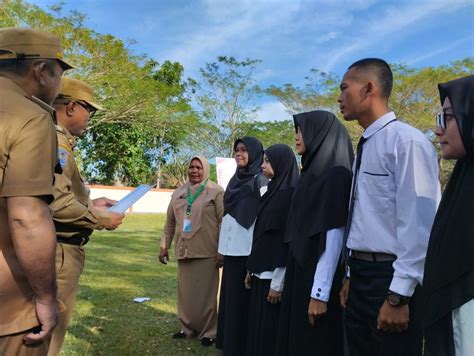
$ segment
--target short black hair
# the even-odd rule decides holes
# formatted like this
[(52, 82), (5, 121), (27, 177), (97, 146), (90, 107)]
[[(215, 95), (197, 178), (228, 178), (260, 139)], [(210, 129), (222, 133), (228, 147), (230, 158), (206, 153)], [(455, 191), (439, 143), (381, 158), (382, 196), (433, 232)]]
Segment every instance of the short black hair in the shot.
[(376, 58), (366, 58), (357, 61), (351, 65), (348, 69), (355, 68), (364, 70), (368, 70), (374, 74), (379, 85), (380, 85), (382, 96), (387, 99), (389, 98), (393, 87), (393, 74), (390, 67), (388, 63), (382, 59)]
[[(26, 59), (10, 59), (0, 60), (0, 73), (9, 73), (14, 74), (20, 76), (25, 76), (33, 65), (44, 62), (47, 69), (50, 75), (53, 76), (55, 75), (54, 66), (54, 59), (32, 59), (28, 58)], [(7, 51), (0, 50), (0, 54), (7, 53), (11, 53)]]

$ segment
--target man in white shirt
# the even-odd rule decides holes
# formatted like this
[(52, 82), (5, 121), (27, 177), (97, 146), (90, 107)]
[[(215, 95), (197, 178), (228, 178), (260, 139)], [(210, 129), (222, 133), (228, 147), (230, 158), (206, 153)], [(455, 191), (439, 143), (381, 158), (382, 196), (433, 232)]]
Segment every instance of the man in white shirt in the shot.
[(365, 129), (357, 150), (357, 157), (353, 170), (353, 181), (348, 221), (345, 235), (350, 278), (346, 280), (341, 295), (341, 303), (346, 309), (346, 328), (350, 355), (422, 355), (422, 337), (418, 285), (422, 283), (424, 263), (429, 236), (440, 196), (437, 156), (432, 144), (420, 131), (396, 119), (395, 114), (388, 109), (388, 101), (392, 88), (393, 78), (391, 70), (387, 63), (381, 59), (367, 58), (356, 62), (349, 67), (340, 85), (341, 93), (338, 99), (341, 112), (347, 121), (356, 120)]

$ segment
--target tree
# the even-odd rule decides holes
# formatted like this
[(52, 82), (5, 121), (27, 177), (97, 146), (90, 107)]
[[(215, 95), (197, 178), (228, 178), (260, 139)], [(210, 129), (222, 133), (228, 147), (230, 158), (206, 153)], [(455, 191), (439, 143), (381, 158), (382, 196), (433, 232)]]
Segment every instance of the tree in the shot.
[(254, 101), (258, 91), (253, 75), (260, 60), (248, 59), (239, 61), (233, 57), (219, 56), (216, 62), (206, 64), (205, 68), (200, 68), (200, 82), (190, 81), (196, 104), (199, 108), (199, 113), (204, 122), (189, 138), (190, 145), (194, 145), (200, 152), (206, 152), (209, 157), (218, 155), (226, 157), (233, 155), (233, 142), (239, 137), (239, 129), (242, 123), (249, 121), (251, 117), (259, 108)]
[(151, 182), (153, 175), (153, 169), (150, 158), (146, 152), (149, 145), (149, 136), (143, 128), (135, 124), (113, 123), (99, 126), (88, 132), (86, 136), (79, 144), (83, 151), (82, 160), (84, 176), (89, 182), (107, 184), (114, 183), (117, 185), (135, 185), (145, 182)]
[[(470, 57), (455, 61), (449, 65), (416, 69), (403, 65), (392, 64), (392, 68), (394, 73), (394, 89), (390, 101), (390, 106), (401, 120), (405, 121), (423, 131), (428, 138), (437, 146), (435, 136), (433, 132), (435, 115), (441, 108), (437, 86), (438, 83), (445, 82), (474, 73), (474, 58)], [(440, 178), (442, 185), (445, 185), (452, 170), (454, 162), (442, 160), (439, 153)]]
[(306, 82), (303, 87), (298, 87), (288, 83), (283, 85), (282, 87), (272, 86), (264, 90), (264, 92), (280, 101), (285, 107), (289, 114), (293, 114), (317, 110), (324, 110), (332, 112), (341, 120), (347, 128), (353, 140), (354, 147), (356, 146), (356, 142), (362, 131), (360, 127), (354, 122), (348, 122), (343, 119), (339, 112), (339, 107), (337, 102), (337, 98), (339, 94), (339, 87), (340, 79), (335, 75), (331, 73), (327, 73), (314, 68), (310, 70), (310, 74), (304, 78)]
[(411, 68), (407, 66), (394, 64), (391, 65), (394, 75), (394, 88), (390, 100), (390, 106), (397, 114), (401, 118), (423, 131), (430, 130), (433, 128), (435, 114), (440, 110), (439, 96), (437, 84), (474, 73), (474, 58), (466, 58), (449, 64), (437, 67), (429, 67), (418, 69)]
[(278, 143), (283, 143), (289, 145), (293, 150), (295, 139), (295, 132), (294, 123), (289, 120), (285, 120), (281, 121), (269, 121), (263, 122), (259, 121), (255, 121), (244, 123), (241, 128), (241, 136), (252, 136), (258, 138), (262, 143), (265, 148)]
[[(103, 35), (84, 26), (85, 15), (75, 11), (63, 15), (62, 3), (52, 6), (48, 13), (37, 6), (20, 0), (13, 0), (4, 3), (0, 13), (1, 24), (11, 26), (29, 26), (43, 29), (56, 34), (61, 38), (67, 59), (78, 68), (71, 73), (75, 77), (85, 81), (94, 87), (97, 100), (107, 110), (101, 111), (91, 120), (88, 134), (79, 144), (83, 166), (83, 171), (88, 178), (102, 183), (135, 184), (140, 181), (154, 179), (159, 183), (161, 164), (166, 160), (166, 156), (176, 147), (185, 136), (186, 129), (192, 126), (196, 118), (185, 95), (186, 87), (182, 80), (183, 68), (179, 63), (166, 61), (161, 65), (144, 55), (135, 55), (130, 48), (134, 42), (130, 41), (126, 43), (111, 35)], [(157, 177), (153, 177), (155, 169)]]
[[(435, 137), (432, 131), (434, 127), (434, 117), (440, 106), (437, 84), (474, 73), (474, 58), (468, 57), (449, 64), (436, 67), (429, 67), (418, 69), (400, 64), (391, 64), (394, 76), (394, 87), (389, 102), (390, 108), (396, 113), (398, 118), (420, 129), (435, 143)], [(356, 122), (345, 122), (339, 113), (337, 101), (339, 79), (331, 74), (312, 69), (312, 76), (306, 77), (307, 84), (301, 88), (286, 83), (283, 87), (272, 86), (266, 90), (266, 93), (273, 96), (285, 106), (290, 114), (318, 109), (333, 111), (347, 127), (355, 147), (362, 130)], [(452, 163), (440, 160), (441, 181), (444, 185), (452, 168)]]
[(303, 88), (293, 86), (292, 84), (285, 84), (281, 87), (271, 86), (265, 90), (267, 94), (276, 98), (284, 105), (288, 113), (292, 114), (320, 109), (334, 111), (337, 106), (337, 99), (339, 84), (339, 78), (331, 73), (323, 72), (317, 69), (311, 69), (309, 76), (305, 77), (306, 82)]

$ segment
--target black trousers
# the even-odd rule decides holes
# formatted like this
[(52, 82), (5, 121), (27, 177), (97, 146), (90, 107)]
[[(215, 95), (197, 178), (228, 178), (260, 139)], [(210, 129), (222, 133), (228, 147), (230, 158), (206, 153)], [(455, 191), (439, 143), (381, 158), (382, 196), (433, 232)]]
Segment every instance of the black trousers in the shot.
[(422, 323), (419, 285), (409, 303), (409, 326), (406, 331), (399, 333), (393, 333), (377, 330), (377, 319), (379, 311), (386, 298), (393, 275), (392, 262), (372, 262), (357, 260), (351, 258), (349, 262), (350, 270), (350, 287), (345, 316), (345, 323), (349, 354), (353, 356), (415, 356), (422, 355)]

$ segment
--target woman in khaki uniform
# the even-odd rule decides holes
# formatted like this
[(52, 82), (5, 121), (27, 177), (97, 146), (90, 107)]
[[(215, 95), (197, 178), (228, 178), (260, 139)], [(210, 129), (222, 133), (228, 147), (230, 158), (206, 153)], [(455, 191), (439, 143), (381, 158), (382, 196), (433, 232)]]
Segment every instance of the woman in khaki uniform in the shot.
[(223, 212), (223, 189), (209, 179), (210, 167), (208, 161), (203, 157), (197, 156), (191, 159), (188, 170), (188, 181), (173, 193), (168, 209), (166, 221), (160, 247), (160, 262), (166, 265), (169, 258), (168, 251), (175, 237), (175, 253), (178, 263), (177, 299), (178, 303), (178, 315), (182, 330), (173, 335), (173, 338), (197, 337), (203, 346), (211, 346), (216, 336), (217, 322), (218, 264), (216, 259), (219, 233)]

